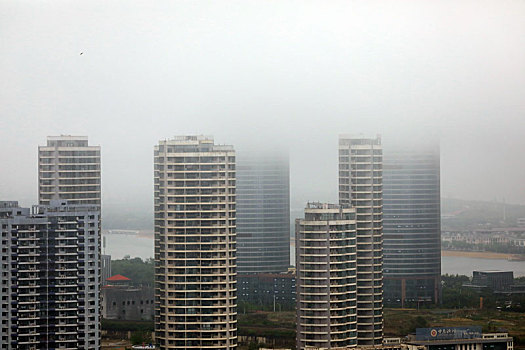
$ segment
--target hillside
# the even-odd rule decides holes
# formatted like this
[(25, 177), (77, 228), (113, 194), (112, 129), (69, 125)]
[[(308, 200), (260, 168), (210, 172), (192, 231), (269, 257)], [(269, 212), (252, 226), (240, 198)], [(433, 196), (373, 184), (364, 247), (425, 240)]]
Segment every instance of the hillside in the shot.
[(525, 218), (525, 205), (511, 204), (506, 204), (499, 202), (476, 201), (468, 200), (446, 198), (442, 198), (441, 206), (442, 208), (442, 229), (488, 228), (495, 227), (516, 227), (518, 218)]

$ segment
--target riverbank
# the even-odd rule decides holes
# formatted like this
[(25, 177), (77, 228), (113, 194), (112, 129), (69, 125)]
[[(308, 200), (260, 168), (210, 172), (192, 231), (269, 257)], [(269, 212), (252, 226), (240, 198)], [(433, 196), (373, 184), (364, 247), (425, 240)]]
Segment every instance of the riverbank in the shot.
[(441, 250), (441, 256), (467, 257), (471, 258), (494, 259), (501, 259), (515, 261), (525, 261), (525, 256), (521, 255), (513, 254), (501, 253), (491, 252), (469, 251), (445, 250)]

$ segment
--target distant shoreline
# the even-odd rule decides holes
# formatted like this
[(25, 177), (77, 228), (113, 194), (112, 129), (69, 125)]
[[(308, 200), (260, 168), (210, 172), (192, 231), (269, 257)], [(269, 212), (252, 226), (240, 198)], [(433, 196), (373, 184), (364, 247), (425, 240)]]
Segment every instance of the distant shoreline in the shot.
[(494, 259), (500, 259), (514, 261), (525, 261), (525, 256), (521, 255), (513, 254), (501, 253), (493, 252), (471, 251), (444, 250), (441, 251), (441, 256), (467, 257), (471, 258)]
[[(102, 234), (107, 236), (108, 235), (113, 235), (132, 236), (136, 236), (142, 238), (153, 238), (155, 233), (151, 230), (134, 230), (112, 229), (104, 229), (106, 230), (102, 230)], [(111, 231), (117, 231), (115, 232), (109, 232)]]

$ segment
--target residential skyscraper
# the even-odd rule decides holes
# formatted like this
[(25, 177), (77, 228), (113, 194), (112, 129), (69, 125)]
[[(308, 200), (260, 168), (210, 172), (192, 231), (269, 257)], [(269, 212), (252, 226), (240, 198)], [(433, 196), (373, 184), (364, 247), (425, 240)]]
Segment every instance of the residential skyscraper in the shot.
[(290, 264), (290, 226), (289, 165), (287, 156), (283, 156), (275, 153), (260, 154), (252, 153), (237, 154), (237, 258), (238, 272), (243, 274), (258, 273), (277, 273), (286, 271)]
[(236, 349), (237, 343), (236, 248), (236, 184), (235, 153), (233, 147), (215, 145), (212, 137), (202, 136), (180, 136), (170, 140), (160, 141), (154, 151), (155, 259), (155, 332), (160, 349)]
[(441, 258), (440, 191), (440, 164), (439, 145), (430, 147), (421, 145), (400, 147), (385, 147), (384, 156), (383, 190), (384, 198), (384, 293), (385, 303), (402, 307), (420, 302), (440, 303)]
[(46, 206), (52, 199), (65, 199), (71, 204), (97, 205), (100, 209), (101, 203), (101, 185), (100, 146), (89, 146), (87, 136), (48, 136), (47, 146), (39, 146), (39, 203)]
[(34, 206), (32, 210), (19, 207), (17, 202), (0, 202), (1, 243), (0, 248), (1, 278), (0, 295), (1, 329), (0, 333), (2, 349), (100, 349), (100, 317), (99, 313), (100, 267), (100, 244), (99, 211), (97, 206), (79, 205), (70, 205), (65, 201), (52, 200), (48, 206)]
[(353, 347), (357, 346), (356, 267), (356, 210), (332, 204), (316, 203), (308, 203), (305, 209), (304, 219), (296, 219), (296, 265), (297, 305), (296, 309), (297, 317), (296, 325), (297, 330), (296, 339), (297, 349), (316, 348), (324, 349)]
[(358, 345), (365, 346), (382, 344), (383, 316), (382, 306), (383, 284), (382, 264), (383, 254), (383, 236), (382, 217), (383, 213), (382, 192), (382, 149), (380, 137), (372, 138), (340, 136), (339, 141), (339, 196), (340, 204), (353, 207), (356, 211), (357, 267), (357, 321)]

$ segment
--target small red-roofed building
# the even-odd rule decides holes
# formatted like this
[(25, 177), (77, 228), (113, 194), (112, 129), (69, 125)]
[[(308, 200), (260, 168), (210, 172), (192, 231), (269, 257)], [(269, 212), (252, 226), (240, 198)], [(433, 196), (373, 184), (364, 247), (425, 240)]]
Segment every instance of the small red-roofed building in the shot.
[(128, 282), (132, 280), (122, 275), (118, 274), (113, 276), (112, 276), (106, 279), (106, 281), (111, 282)]
[(101, 299), (102, 313), (103, 318), (108, 319), (133, 320), (152, 320), (154, 311), (154, 291), (152, 287), (146, 286), (134, 286), (130, 285), (132, 280), (130, 278), (117, 274), (106, 279), (107, 284), (102, 287), (102, 295)]

